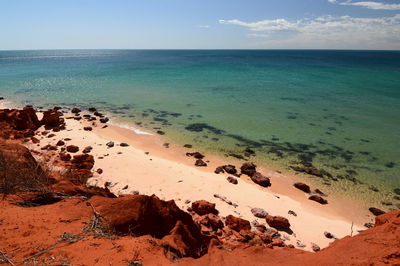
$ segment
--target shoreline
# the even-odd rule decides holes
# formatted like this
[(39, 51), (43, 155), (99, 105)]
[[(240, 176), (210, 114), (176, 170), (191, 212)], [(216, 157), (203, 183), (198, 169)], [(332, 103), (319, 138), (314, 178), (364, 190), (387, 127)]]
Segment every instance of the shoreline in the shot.
[[(103, 187), (108, 182), (108, 188), (117, 195), (138, 194), (156, 195), (162, 199), (175, 201), (180, 208), (186, 211), (192, 202), (203, 199), (215, 203), (222, 216), (235, 215), (247, 220), (265, 224), (264, 219), (257, 218), (250, 212), (251, 208), (263, 208), (271, 215), (279, 215), (289, 219), (294, 233), (281, 232), (287, 243), (306, 250), (310, 250), (313, 242), (322, 248), (326, 247), (335, 239), (328, 239), (323, 236), (325, 231), (330, 232), (339, 239), (352, 233), (357, 234), (358, 230), (365, 230), (364, 223), (373, 221), (374, 217), (365, 210), (357, 209), (356, 204), (338, 201), (334, 197), (328, 196), (329, 204), (324, 205), (308, 200), (308, 195), (292, 186), (295, 178), (262, 168), (261, 172), (271, 178), (272, 187), (263, 188), (255, 184), (243, 175), (238, 179), (239, 185), (230, 184), (226, 179), (227, 175), (218, 175), (213, 172), (216, 166), (229, 163), (240, 166), (237, 161), (229, 159), (223, 159), (216, 156), (206, 156), (205, 161), (209, 161), (207, 167), (194, 167), (194, 158), (188, 157), (184, 153), (194, 150), (172, 145), (166, 149), (162, 136), (137, 134), (131, 130), (107, 123), (107, 128), (102, 128), (103, 124), (95, 126), (84, 120), (65, 119), (67, 126), (67, 130), (58, 132), (51, 138), (39, 134), (41, 140), (40, 144), (29, 144), (30, 148), (41, 154), (40, 148), (48, 144), (54, 145), (58, 140), (71, 138), (69, 143), (80, 147), (80, 151), (87, 146), (92, 146), (93, 150), (89, 153), (95, 157), (94, 170), (101, 168), (103, 173), (99, 174), (95, 173), (93, 177), (88, 180), (88, 184)], [(237, 207), (228, 204), (220, 200), (221, 197), (238, 205)], [(105, 145), (111, 140), (117, 144), (110, 149)], [(58, 151), (53, 153), (53, 160), (58, 161)], [(92, 131), (82, 130), (86, 126), (92, 126)], [(124, 147), (117, 145), (124, 142), (130, 146)], [(73, 117), (69, 114), (64, 114), (64, 118)], [(294, 212), (296, 216), (288, 214), (289, 210)], [(43, 132), (43, 128), (39, 128), (38, 133)], [(215, 194), (222, 196), (216, 199)]]

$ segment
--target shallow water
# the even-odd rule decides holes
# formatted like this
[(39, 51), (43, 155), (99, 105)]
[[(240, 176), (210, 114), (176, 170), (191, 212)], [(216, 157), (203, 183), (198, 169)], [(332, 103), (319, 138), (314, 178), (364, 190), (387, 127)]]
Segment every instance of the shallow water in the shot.
[(71, 51), (0, 51), (0, 94), (17, 103), (48, 107), (54, 105), (89, 107), (95, 106), (112, 117), (113, 121), (155, 132), (160, 129), (170, 141), (180, 144), (189, 143), (206, 151), (227, 156), (253, 160), (260, 164), (285, 170), (290, 166), (310, 166), (325, 171), (323, 177), (312, 177), (323, 185), (324, 189), (368, 199), (377, 204), (393, 203), (386, 208), (399, 208), (393, 189), (400, 187), (400, 52), (384, 51), (250, 51), (130, 50), (75, 50)]

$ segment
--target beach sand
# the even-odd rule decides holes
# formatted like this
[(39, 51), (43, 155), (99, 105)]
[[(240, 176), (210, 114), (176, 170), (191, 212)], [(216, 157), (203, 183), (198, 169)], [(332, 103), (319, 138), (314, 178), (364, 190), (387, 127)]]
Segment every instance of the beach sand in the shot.
[[(117, 195), (136, 193), (150, 195), (154, 194), (164, 200), (175, 200), (176, 204), (184, 210), (191, 206), (191, 202), (198, 200), (206, 200), (214, 203), (222, 216), (233, 215), (268, 226), (264, 219), (256, 218), (251, 212), (251, 208), (262, 208), (272, 215), (279, 215), (289, 219), (292, 232), (281, 232), (286, 243), (308, 250), (312, 249), (312, 242), (323, 248), (335, 239), (329, 239), (324, 236), (324, 232), (331, 232), (337, 239), (351, 234), (355, 235), (360, 230), (367, 229), (362, 225), (375, 219), (367, 211), (357, 207), (355, 202), (342, 201), (330, 195), (326, 197), (330, 204), (324, 205), (308, 200), (309, 195), (293, 187), (294, 177), (265, 169), (257, 169), (271, 179), (272, 187), (264, 188), (254, 183), (246, 176), (242, 175), (238, 180), (237, 186), (227, 181), (227, 174), (214, 174), (215, 167), (223, 164), (232, 163), (239, 169), (241, 164), (237, 161), (205, 155), (204, 161), (209, 161), (207, 167), (198, 167), (194, 166), (195, 159), (184, 154), (197, 150), (177, 147), (170, 143), (170, 148), (165, 148), (162, 136), (145, 134), (137, 134), (131, 130), (108, 124), (108, 128), (102, 128), (104, 124), (93, 125), (89, 122), (83, 120), (66, 119), (66, 130), (55, 132), (55, 136), (50, 138), (40, 135), (41, 144), (29, 144), (30, 148), (39, 152), (43, 152), (40, 148), (48, 144), (55, 145), (59, 140), (72, 139), (65, 144), (80, 146), (79, 155), (86, 146), (94, 147), (90, 153), (95, 159), (94, 171), (99, 168), (103, 170), (102, 174), (94, 173), (93, 177), (89, 179), (88, 184), (103, 187), (108, 181), (110, 190)], [(238, 206), (230, 205), (213, 195), (219, 194)], [(93, 131), (84, 131), (84, 127), (89, 125), (93, 127)], [(110, 148), (105, 144), (112, 140), (116, 145)], [(128, 148), (120, 146), (121, 142), (129, 144)], [(288, 214), (289, 209), (298, 215)], [(58, 156), (54, 155), (53, 160), (58, 160)], [(42, 127), (39, 132), (45, 131)]]

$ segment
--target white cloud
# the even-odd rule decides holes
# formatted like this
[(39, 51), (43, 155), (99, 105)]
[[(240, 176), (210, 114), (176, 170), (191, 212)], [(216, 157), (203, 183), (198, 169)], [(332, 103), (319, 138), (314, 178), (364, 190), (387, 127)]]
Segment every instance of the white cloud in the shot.
[(388, 4), (380, 2), (370, 1), (361, 1), (355, 2), (351, 1), (339, 2), (336, 0), (328, 0), (328, 2), (335, 4), (345, 5), (352, 6), (358, 6), (370, 9), (379, 10), (400, 10), (400, 4)]
[(400, 14), (390, 17), (368, 18), (361, 18), (346, 16), (335, 17), (333, 16), (321, 16), (313, 19), (308, 18), (292, 21), (284, 19), (264, 20), (256, 22), (246, 22), (235, 19), (231, 20), (219, 20), (219, 23), (224, 24), (235, 25), (247, 28), (251, 32), (248, 36), (252, 37), (267, 38), (262, 43), (256, 44), (268, 47), (275, 46), (283, 48), (326, 48), (371, 49), (400, 49)]

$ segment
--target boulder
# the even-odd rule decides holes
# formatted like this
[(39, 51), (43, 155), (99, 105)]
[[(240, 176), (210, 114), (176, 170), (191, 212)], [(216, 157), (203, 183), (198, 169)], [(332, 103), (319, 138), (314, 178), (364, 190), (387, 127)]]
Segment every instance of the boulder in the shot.
[(240, 231), (244, 230), (245, 231), (249, 231), (251, 228), (250, 222), (247, 220), (237, 217), (230, 215), (229, 214), (226, 218), (225, 223), (226, 226), (236, 231)]
[(187, 154), (186, 152), (186, 156), (193, 157), (197, 159), (203, 159), (205, 156), (202, 154), (198, 152), (191, 152), (193, 153), (188, 152)]
[(109, 122), (109, 118), (105, 117), (104, 118), (100, 118), (100, 122), (103, 123), (105, 123)]
[(198, 166), (203, 167), (207, 166), (207, 162), (206, 164), (203, 160), (199, 159), (197, 161), (196, 159), (195, 166)]
[(224, 171), (222, 167), (220, 166), (216, 168), (214, 172), (215, 173), (217, 174), (224, 173)]
[(269, 178), (265, 176), (258, 172), (257, 172), (250, 177), (253, 182), (259, 185), (264, 187), (268, 187), (271, 186), (271, 183)]
[(71, 164), (72, 162), (74, 168), (81, 169), (85, 169), (90, 170), (93, 168), (94, 164), (94, 158), (92, 155), (86, 154), (82, 154), (80, 155), (74, 155), (72, 161), (71, 159)]
[(91, 126), (87, 126), (83, 128), (85, 129), (83, 130), (88, 131), (92, 131), (93, 129)]
[(312, 200), (324, 205), (329, 203), (328, 202), (328, 201), (320, 196), (316, 195), (313, 195), (311, 196), (307, 199)]
[(211, 203), (207, 201), (203, 200), (199, 200), (192, 203), (191, 207), (193, 211), (199, 215), (203, 215), (211, 213), (216, 214), (218, 214), (218, 210), (215, 209), (215, 203)]
[(89, 107), (88, 110), (90, 112), (95, 112), (98, 110), (94, 107)]
[(74, 145), (68, 145), (66, 148), (67, 151), (73, 153), (75, 153), (79, 151), (79, 147)]
[(235, 178), (231, 176), (230, 176), (228, 177), (227, 178), (228, 182), (234, 184), (234, 185), (238, 184), (238, 180)]
[(61, 152), (59, 155), (61, 161), (70, 161), (71, 159), (71, 155), (67, 153)]
[(252, 208), (251, 211), (254, 216), (258, 218), (266, 218), (268, 214), (264, 209), (260, 208)]
[(256, 165), (254, 163), (250, 162), (247, 162), (243, 164), (240, 169), (241, 169), (241, 173), (246, 175), (250, 176), (250, 177), (256, 173)]
[(71, 113), (72, 113), (76, 114), (81, 112), (82, 111), (78, 108), (74, 107), (73, 109), (72, 107)]
[(91, 146), (87, 146), (87, 148), (86, 146), (82, 152), (85, 153), (90, 153), (91, 152), (93, 148)]
[(297, 184), (296, 182), (293, 186), (298, 189), (304, 192), (309, 193), (311, 192), (309, 191), (311, 191), (309, 186), (306, 184), (299, 182)]
[(208, 213), (208, 214), (200, 216), (197, 221), (197, 223), (205, 226), (210, 228), (214, 231), (221, 229), (225, 226), (220, 218), (220, 217), (212, 213)]
[(266, 221), (268, 224), (270, 226), (277, 229), (288, 229), (290, 228), (290, 224), (287, 218), (285, 218), (281, 216), (275, 216), (267, 215), (266, 217)]
[(106, 143), (106, 146), (110, 148), (114, 147), (114, 142), (112, 141), (108, 141), (110, 142)]
[(65, 142), (61, 140), (59, 140), (56, 144), (57, 146), (61, 146), (65, 145)]
[(235, 175), (236, 173), (237, 175), (237, 171), (235, 166), (233, 165), (226, 165), (222, 166), (223, 169), (226, 173)]

